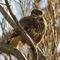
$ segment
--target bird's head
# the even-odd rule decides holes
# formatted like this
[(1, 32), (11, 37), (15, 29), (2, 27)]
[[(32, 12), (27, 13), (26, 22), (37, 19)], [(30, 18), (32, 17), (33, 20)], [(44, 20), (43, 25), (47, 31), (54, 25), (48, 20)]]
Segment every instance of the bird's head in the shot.
[(31, 16), (39, 16), (43, 14), (41, 10), (35, 9), (33, 9), (31, 13)]

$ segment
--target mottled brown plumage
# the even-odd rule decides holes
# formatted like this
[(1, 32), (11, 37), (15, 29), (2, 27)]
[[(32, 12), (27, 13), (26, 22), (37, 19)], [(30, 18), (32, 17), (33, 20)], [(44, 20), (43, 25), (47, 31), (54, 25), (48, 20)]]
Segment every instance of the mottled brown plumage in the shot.
[(24, 17), (24, 18), (20, 20), (20, 22), (23, 27), (32, 38), (36, 44), (37, 43), (38, 43), (42, 37), (42, 36), (44, 32), (45, 27), (44, 23), (43, 18), (39, 17), (35, 17), (37, 18), (30, 16), (26, 17)]
[[(34, 43), (38, 43), (41, 39), (43, 34), (44, 34), (45, 26), (43, 17), (39, 17), (42, 15), (42, 12), (36, 9), (35, 9), (31, 12), (31, 16), (28, 16), (21, 19), (19, 23), (21, 24), (23, 28), (24, 28), (34, 41)], [(14, 35), (17, 35), (15, 36), (19, 35), (19, 33), (17, 30)]]

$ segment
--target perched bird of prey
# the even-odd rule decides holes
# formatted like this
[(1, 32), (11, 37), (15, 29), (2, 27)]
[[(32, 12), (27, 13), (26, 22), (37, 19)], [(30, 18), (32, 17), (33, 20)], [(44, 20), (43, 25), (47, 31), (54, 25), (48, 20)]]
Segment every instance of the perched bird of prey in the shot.
[[(36, 45), (41, 39), (44, 33), (45, 29), (45, 23), (43, 17), (41, 17), (43, 13), (42, 12), (42, 11), (35, 9), (33, 9), (30, 16), (24, 17), (18, 22), (22, 25), (22, 26), (27, 32), (33, 40)], [(19, 35), (19, 32), (17, 31), (15, 32), (13, 37)]]

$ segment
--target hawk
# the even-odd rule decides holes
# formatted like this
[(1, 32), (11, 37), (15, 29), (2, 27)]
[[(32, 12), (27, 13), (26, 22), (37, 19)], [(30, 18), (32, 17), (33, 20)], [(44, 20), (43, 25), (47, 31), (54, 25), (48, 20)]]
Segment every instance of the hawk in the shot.
[[(42, 14), (42, 11), (35, 9), (33, 9), (30, 16), (23, 17), (19, 22), (21, 25), (27, 32), (33, 40), (36, 45), (41, 39), (44, 33), (45, 29), (45, 22), (42, 16), (43, 12)], [(13, 34), (14, 36), (12, 37), (17, 36), (19, 35), (19, 31), (17, 31)]]

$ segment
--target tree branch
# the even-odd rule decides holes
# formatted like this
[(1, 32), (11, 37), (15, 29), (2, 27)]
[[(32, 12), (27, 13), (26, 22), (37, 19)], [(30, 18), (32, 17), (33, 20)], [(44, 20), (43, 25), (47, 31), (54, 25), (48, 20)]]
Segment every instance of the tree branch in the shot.
[(14, 48), (8, 45), (3, 43), (4, 44), (0, 43), (0, 51), (5, 53), (14, 55), (18, 60), (23, 60), (21, 59), (26, 60), (25, 58), (21, 53), (21, 52)]
[(17, 22), (17, 18), (16, 17), (13, 13), (7, 0), (5, 0), (5, 2), (10, 14), (14, 20), (16, 22)]
[(0, 11), (4, 17), (14, 29), (15, 25), (16, 26), (14, 22), (11, 18), (3, 8), (0, 4)]

